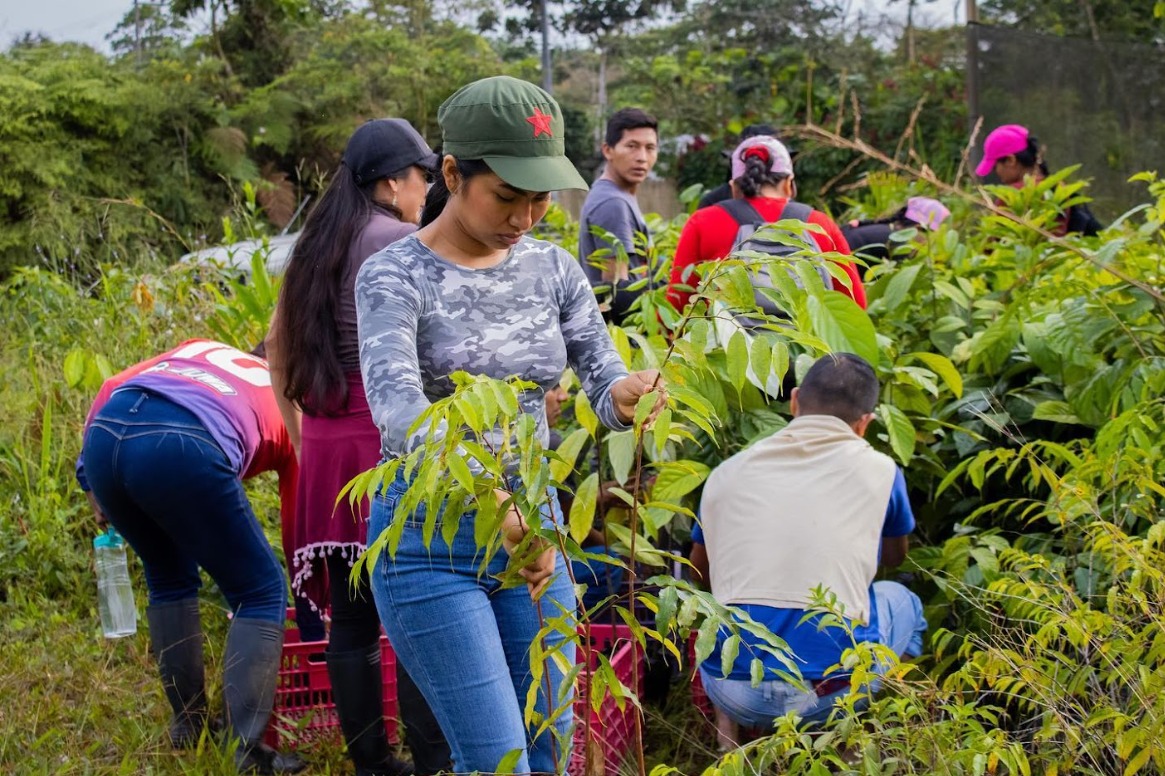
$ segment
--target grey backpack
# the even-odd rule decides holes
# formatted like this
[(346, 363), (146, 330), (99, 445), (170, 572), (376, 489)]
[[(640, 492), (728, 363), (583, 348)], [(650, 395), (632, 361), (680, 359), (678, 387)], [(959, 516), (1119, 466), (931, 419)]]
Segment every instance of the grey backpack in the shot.
[[(795, 247), (756, 236), (757, 229), (769, 223), (746, 199), (730, 199), (716, 204), (732, 216), (738, 225), (732, 251), (747, 250), (766, 254), (775, 257), (791, 257), (799, 250)], [(790, 219), (807, 223), (812, 211), (809, 206), (789, 199), (775, 221)], [(779, 309), (769, 297), (756, 290), (755, 299), (758, 306), (768, 315), (787, 317), (786, 313)], [(754, 289), (774, 287), (768, 272), (772, 264), (765, 264), (752, 277)], [(814, 267), (827, 289), (833, 288), (832, 277), (824, 260), (816, 260)], [(791, 263), (787, 270), (798, 286), (802, 285)]]

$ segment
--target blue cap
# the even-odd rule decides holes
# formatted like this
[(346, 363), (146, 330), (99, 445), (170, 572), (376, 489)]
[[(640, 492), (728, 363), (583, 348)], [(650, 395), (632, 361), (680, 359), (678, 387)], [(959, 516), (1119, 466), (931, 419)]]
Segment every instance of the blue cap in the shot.
[(118, 549), (125, 547), (125, 541), (112, 525), (109, 525), (105, 533), (98, 535), (93, 542), (94, 549), (101, 549), (105, 548)]

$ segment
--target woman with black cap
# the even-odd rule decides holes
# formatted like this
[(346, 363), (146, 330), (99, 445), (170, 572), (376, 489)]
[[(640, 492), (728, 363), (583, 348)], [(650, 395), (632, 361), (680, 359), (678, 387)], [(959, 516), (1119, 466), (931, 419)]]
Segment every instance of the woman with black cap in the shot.
[[(547, 211), (551, 191), (587, 187), (564, 153), (562, 112), (552, 97), (532, 84), (504, 76), (480, 80), (456, 92), (439, 109), (445, 154), (440, 173), (450, 195), (434, 221), (370, 259), (360, 270), (356, 286), (361, 365), (370, 406), (388, 458), (403, 456), (423, 443), (425, 434), (409, 431), (432, 402), (454, 392), (449, 375), (457, 370), (502, 379), (515, 375), (538, 386), (520, 396), (521, 410), (532, 416), (544, 447), (548, 440), (544, 393), (557, 385), (567, 364), (574, 370), (600, 419), (610, 428), (630, 429), (638, 399), (655, 388), (659, 375), (654, 370), (629, 374), (611, 341), (587, 279), (575, 258), (559, 247), (527, 235)], [(401, 531), (393, 557), (381, 552), (372, 573), (372, 587), (384, 626), (397, 653), (424, 692), (451, 744), (454, 772), (497, 771), (504, 759), (511, 773), (560, 773), (569, 754), (570, 706), (539, 736), (524, 725), (522, 709), (532, 685), (528, 653), (541, 628), (535, 597), (548, 617), (574, 611), (576, 603), (564, 561), (549, 544), (534, 548), (538, 556), (519, 571), (527, 586), (503, 588), (498, 578), (509, 564), (506, 551), (483, 558), (474, 534), (475, 512), (465, 511), (450, 542), (440, 532), (425, 543), (424, 506), (400, 515), (401, 497), (409, 485), (402, 471), (373, 500), (369, 528), (370, 540), (392, 525)], [(542, 716), (571, 694), (558, 663), (547, 659), (546, 692), (534, 687)], [(555, 630), (543, 646), (573, 661), (574, 647)], [(528, 529), (512, 509), (500, 529), (513, 542)], [(552, 513), (553, 493), (547, 493), (542, 519), (548, 528), (562, 521)], [(487, 446), (505, 441), (496, 431), (480, 441)], [(661, 390), (655, 408), (667, 399)]]
[[(307, 220), (290, 258), (267, 343), (274, 390), (301, 465), (291, 571), (293, 591), (319, 609), (331, 608), (331, 626), (326, 658), (340, 725), (358, 776), (409, 774), (409, 766), (392, 756), (383, 721), (379, 620), (366, 576), (354, 586), (349, 580), (352, 565), (366, 545), (367, 503), (336, 505), (338, 493), (353, 477), (376, 464), (380, 454), (380, 439), (369, 410), (359, 369), (354, 288), (357, 271), (369, 256), (414, 231), (438, 157), (405, 119), (380, 119), (367, 122), (353, 133), (325, 192)], [(431, 774), (448, 767), (449, 752), (438, 725), (412, 680), (398, 663), (397, 680), (400, 709), (417, 774)]]

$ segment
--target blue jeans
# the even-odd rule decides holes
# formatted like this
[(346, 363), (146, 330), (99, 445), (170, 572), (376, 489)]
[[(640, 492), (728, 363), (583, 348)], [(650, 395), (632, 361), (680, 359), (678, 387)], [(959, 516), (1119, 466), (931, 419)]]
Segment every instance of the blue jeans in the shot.
[(200, 565), (214, 579), (237, 617), (284, 623), (287, 599), (283, 570), (252, 511), (238, 474), (204, 425), (191, 412), (161, 396), (134, 387), (116, 391), (96, 415), (86, 433), (83, 448), (85, 472), (95, 498), (105, 514), (142, 560), (151, 604), (171, 603), (196, 597), (201, 586)]
[[(438, 530), (427, 548), (422, 539), (423, 505), (407, 518), (395, 559), (382, 552), (371, 575), (371, 585), (382, 623), (398, 657), (427, 700), (449, 742), (455, 772), (496, 771), (504, 756), (517, 749), (522, 752), (513, 772), (562, 772), (568, 759), (573, 714), (569, 707), (553, 724), (558, 736), (545, 732), (536, 738), (523, 722), (523, 711), (531, 680), (528, 651), (542, 624), (525, 585), (505, 590), (494, 576), (505, 570), (508, 558), (503, 550), (490, 559), (486, 573), (479, 572), (484, 551), (475, 545), (473, 511), (464, 513), (453, 541), (447, 545)], [(558, 555), (555, 576), (541, 599), (543, 615), (549, 619), (575, 609), (575, 599), (562, 555)], [(368, 535), (370, 544), (390, 525), (406, 483), (399, 477), (372, 501)], [(551, 707), (557, 705), (564, 677), (552, 660), (547, 660)], [(548, 713), (544, 679), (539, 688), (537, 707), (542, 716)], [(567, 640), (556, 632), (546, 639), (547, 651)], [(568, 642), (560, 651), (573, 664), (574, 646)]]
[[(834, 703), (849, 692), (848, 684), (836, 691), (819, 696), (811, 689), (807, 692), (800, 687), (780, 680), (768, 680), (753, 688), (749, 680), (724, 679), (713, 676), (701, 666), (700, 671), (705, 690), (712, 703), (739, 724), (769, 730), (776, 718), (793, 711), (806, 722), (823, 723), (832, 711)], [(876, 581), (874, 586), (879, 628), (879, 641), (899, 655), (919, 656), (922, 650), (922, 635), (927, 627), (919, 597), (901, 584), (890, 581)], [(880, 688), (880, 681), (875, 681), (865, 690), (872, 694)], [(879, 663), (875, 670), (882, 673), (890, 667)]]

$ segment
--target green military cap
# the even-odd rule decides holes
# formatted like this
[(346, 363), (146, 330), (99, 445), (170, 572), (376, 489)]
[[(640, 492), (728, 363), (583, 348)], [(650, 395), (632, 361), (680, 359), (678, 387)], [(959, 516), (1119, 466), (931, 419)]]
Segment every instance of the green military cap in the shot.
[(460, 159), (481, 159), (510, 186), (527, 191), (536, 192), (589, 188), (565, 154), (564, 124), (560, 107), (548, 93), (533, 84), (507, 76), (497, 76), (479, 80), (460, 89), (440, 106), (437, 117), (443, 133), (443, 152)]

